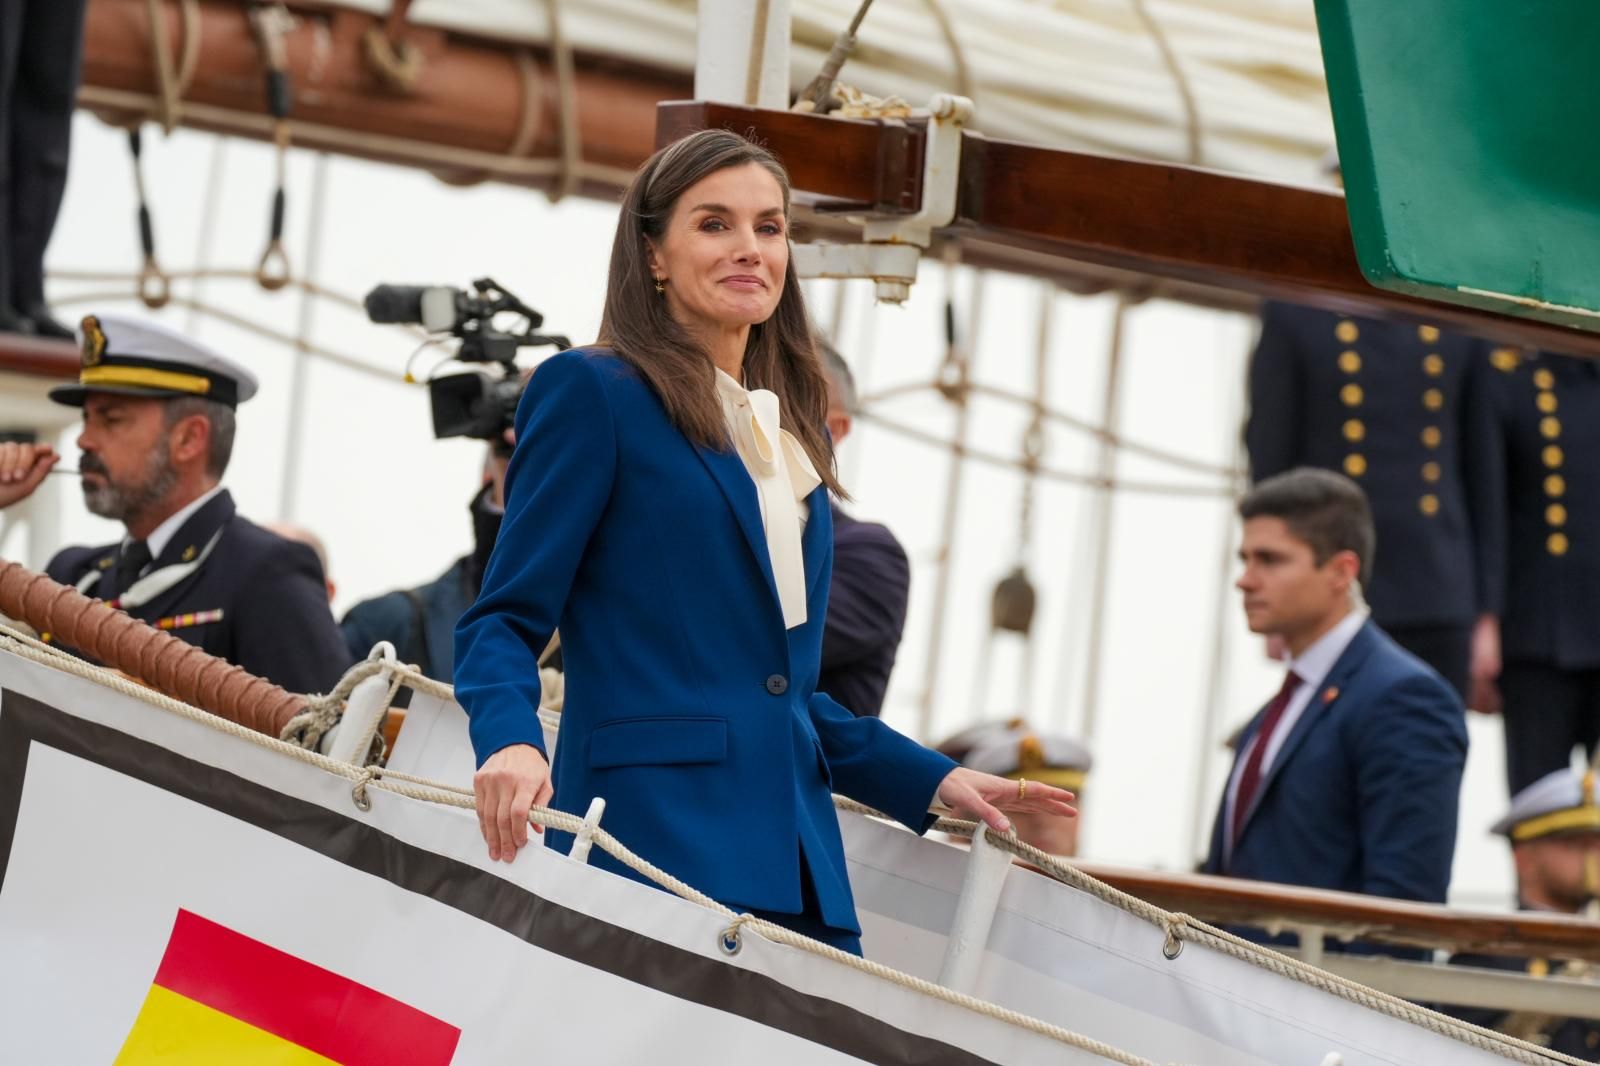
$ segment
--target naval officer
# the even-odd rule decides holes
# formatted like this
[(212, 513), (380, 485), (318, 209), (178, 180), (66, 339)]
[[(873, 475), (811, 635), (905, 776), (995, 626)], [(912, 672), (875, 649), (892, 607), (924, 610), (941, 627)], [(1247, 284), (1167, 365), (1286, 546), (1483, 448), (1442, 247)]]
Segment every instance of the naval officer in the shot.
[(1506, 590), (1499, 630), (1503, 667), (1498, 675), (1499, 701), (1503, 706), (1509, 791), (1515, 794), (1550, 772), (1567, 766), (1577, 745), (1591, 758), (1600, 740), (1600, 628), (1595, 611), (1600, 599), (1600, 361), (1533, 351), (1523, 357), (1496, 361), (1496, 416), (1490, 438), (1504, 467), (1505, 502), (1498, 510), (1499, 521), (1489, 540), (1501, 557), (1495, 567)]
[(125, 536), (110, 545), (64, 548), (47, 566), (49, 576), (118, 607), (137, 618), (294, 692), (329, 691), (351, 661), (328, 606), (322, 568), (310, 547), (272, 535), (238, 514), (229, 492), (220, 484), (234, 447), (236, 407), (257, 392), (255, 375), (220, 353), (150, 321), (106, 313), (84, 318), (80, 329), (81, 367), (79, 382), (52, 389), (53, 401), (83, 409), (83, 429), (78, 439), (83, 496), (90, 512), (123, 523)]
[[(1574, 915), (1589, 912), (1600, 893), (1600, 808), (1596, 802), (1595, 774), (1562, 767), (1542, 777), (1517, 793), (1506, 816), (1491, 830), (1510, 841), (1519, 881), (1519, 905), (1524, 911)], [(1584, 1061), (1600, 1061), (1600, 1022), (1531, 1011), (1511, 1012), (1458, 1008), (1449, 1013)], [(1542, 958), (1523, 959), (1462, 953), (1451, 960), (1453, 964), (1523, 972), (1534, 978), (1579, 976), (1580, 968)]]
[(1483, 343), (1424, 325), (1366, 319), (1273, 302), (1263, 308), (1261, 334), (1249, 372), (1250, 412), (1245, 434), (1252, 480), (1257, 482), (1303, 465), (1338, 471), (1357, 481), (1370, 503), (1379, 547), (1363, 592), (1375, 622), (1400, 645), (1431, 665), (1466, 699), (1471, 678), (1482, 678), (1495, 670), (1492, 622), (1503, 594), (1478, 533), (1501, 505), (1488, 448), (1493, 408), (1491, 371)]

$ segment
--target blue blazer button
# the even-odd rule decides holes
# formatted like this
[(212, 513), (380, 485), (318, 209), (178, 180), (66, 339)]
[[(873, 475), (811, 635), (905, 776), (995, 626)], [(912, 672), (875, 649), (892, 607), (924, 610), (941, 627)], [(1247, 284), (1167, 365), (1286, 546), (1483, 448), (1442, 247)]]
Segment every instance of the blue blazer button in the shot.
[(774, 696), (782, 695), (787, 691), (788, 685), (787, 679), (781, 675), (775, 674), (768, 677), (765, 683), (767, 690)]

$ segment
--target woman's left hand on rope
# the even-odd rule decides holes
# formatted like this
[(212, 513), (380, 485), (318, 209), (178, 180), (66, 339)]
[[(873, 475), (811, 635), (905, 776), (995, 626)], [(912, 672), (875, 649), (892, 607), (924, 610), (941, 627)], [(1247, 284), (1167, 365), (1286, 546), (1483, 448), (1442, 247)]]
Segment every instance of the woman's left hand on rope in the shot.
[(960, 816), (979, 819), (998, 832), (1009, 832), (1012, 825), (1003, 812), (1036, 813), (1061, 817), (1076, 817), (1077, 811), (1071, 802), (1076, 798), (1072, 792), (1039, 782), (1027, 781), (1025, 785), (1018, 781), (983, 773), (959, 766), (948, 774), (937, 790), (937, 799)]
[[(542, 752), (528, 744), (513, 744), (494, 753), (474, 775), (474, 790), (481, 831), (488, 846), (491, 861), (512, 862), (519, 849), (527, 844), (530, 807), (547, 805), (553, 793), (548, 762)], [(533, 824), (533, 831), (543, 833), (543, 827)]]

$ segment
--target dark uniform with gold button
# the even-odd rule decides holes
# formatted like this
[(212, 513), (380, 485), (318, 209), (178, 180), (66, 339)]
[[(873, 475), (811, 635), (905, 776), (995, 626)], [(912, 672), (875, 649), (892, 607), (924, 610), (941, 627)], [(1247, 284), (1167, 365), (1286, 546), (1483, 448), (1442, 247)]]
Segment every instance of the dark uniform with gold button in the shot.
[(1250, 413), (1245, 433), (1252, 479), (1257, 481), (1303, 465), (1343, 472), (1363, 487), (1373, 511), (1378, 536), (1370, 587), (1363, 590), (1377, 623), (1407, 649), (1431, 665), (1465, 697), (1472, 626), (1479, 614), (1497, 611), (1501, 591), (1484, 565), (1476, 531), (1498, 505), (1498, 485), (1485, 442), (1494, 411), (1483, 342), (1442, 333), (1432, 326), (1357, 318), (1292, 305), (1269, 303), (1263, 307), (1261, 336), (1249, 369)]
[(1501, 628), (1503, 668), (1500, 683), (1504, 712), (1509, 787), (1514, 794), (1551, 771), (1568, 766), (1573, 746), (1581, 744), (1591, 756), (1600, 737), (1600, 362), (1546, 353), (1532, 353), (1528, 358), (1497, 358), (1496, 450), (1504, 463), (1507, 499), (1502, 515), (1503, 570), (1506, 592)]
[[(46, 567), (49, 577), (116, 605), (139, 619), (295, 692), (326, 692), (333, 687), (352, 660), (329, 609), (322, 567), (311, 547), (276, 536), (239, 515), (226, 489), (214, 494), (187, 517), (153, 559), (144, 540), (61, 550)], [(85, 318), (82, 338), (84, 361), (79, 383), (52, 389), (52, 400), (81, 407), (90, 391), (165, 398), (200, 396), (232, 408), (255, 392), (255, 379), (248, 371), (198, 343), (146, 320), (109, 314)]]

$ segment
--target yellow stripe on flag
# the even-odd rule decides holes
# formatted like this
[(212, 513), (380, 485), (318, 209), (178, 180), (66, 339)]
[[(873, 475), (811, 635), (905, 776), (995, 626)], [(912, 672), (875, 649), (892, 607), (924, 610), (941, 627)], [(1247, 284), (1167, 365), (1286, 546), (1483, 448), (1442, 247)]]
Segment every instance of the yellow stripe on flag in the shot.
[(229, 1066), (334, 1066), (332, 1060), (155, 984), (150, 990), (124, 1046), (115, 1061), (115, 1066), (216, 1066), (225, 1062)]

